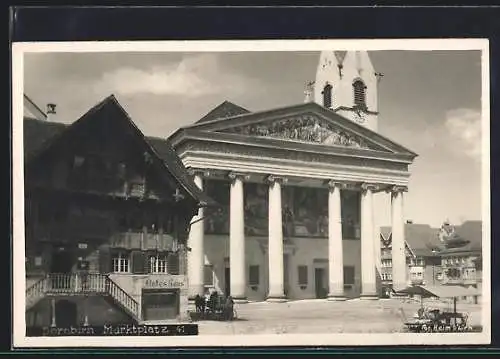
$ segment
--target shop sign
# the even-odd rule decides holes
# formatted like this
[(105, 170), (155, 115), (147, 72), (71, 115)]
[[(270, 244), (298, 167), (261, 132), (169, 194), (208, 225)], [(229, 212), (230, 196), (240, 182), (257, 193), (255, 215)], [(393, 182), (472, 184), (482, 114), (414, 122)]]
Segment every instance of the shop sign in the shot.
[(156, 289), (163, 289), (186, 288), (186, 278), (183, 276), (173, 276), (171, 277), (153, 278), (149, 278), (145, 280), (144, 285), (145, 288)]

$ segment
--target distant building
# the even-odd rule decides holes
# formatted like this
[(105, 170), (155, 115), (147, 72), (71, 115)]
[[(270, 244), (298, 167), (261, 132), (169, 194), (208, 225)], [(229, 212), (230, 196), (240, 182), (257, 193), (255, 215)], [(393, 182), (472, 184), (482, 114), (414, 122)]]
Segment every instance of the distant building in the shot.
[[(433, 228), (426, 224), (420, 224), (406, 223), (405, 228), (406, 260), (407, 261), (406, 276), (408, 285), (459, 285), (476, 288), (481, 285), (482, 279), (482, 221), (467, 221), (459, 226), (453, 226), (447, 221), (439, 228)], [(390, 289), (392, 284), (391, 237), (391, 227), (381, 227), (380, 231), (381, 247), (381, 277), (383, 287)]]
[(440, 240), (441, 248), (440, 252), (442, 272), (441, 282), (444, 284), (456, 284), (477, 287), (482, 281), (482, 221), (467, 221), (459, 226), (453, 226), (448, 223), (444, 223), (442, 227), (438, 230), (438, 236)]
[[(421, 224), (405, 223), (405, 240), (406, 270), (406, 281), (408, 285), (412, 284), (423, 285), (423, 284), (434, 285), (438, 283), (438, 275), (440, 272), (439, 241), (436, 236), (436, 230), (429, 225), (425, 224)], [(381, 277), (383, 286), (388, 289), (392, 288), (392, 261), (390, 257), (392, 246), (392, 235), (390, 227), (381, 227), (380, 231), (381, 247)]]
[(24, 113), (24, 118), (30, 119), (34, 119), (42, 121), (47, 120), (47, 114), (29, 97), (25, 94), (24, 95), (23, 100), (24, 110), (23, 115)]

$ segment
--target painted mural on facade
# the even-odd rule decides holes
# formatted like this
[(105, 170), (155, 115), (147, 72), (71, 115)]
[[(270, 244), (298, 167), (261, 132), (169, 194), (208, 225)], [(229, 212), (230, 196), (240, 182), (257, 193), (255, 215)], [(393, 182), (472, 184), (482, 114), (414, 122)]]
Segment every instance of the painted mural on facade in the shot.
[[(321, 237), (326, 238), (328, 234), (328, 190), (324, 188), (315, 188), (291, 186), (284, 186), (282, 190), (282, 209), (283, 237)], [(268, 236), (268, 186), (264, 183), (245, 183), (244, 190), (244, 203), (245, 233), (250, 236)], [(205, 230), (207, 234), (229, 234), (229, 183), (222, 181), (206, 181), (206, 190), (209, 195), (221, 204), (221, 208), (210, 214), (205, 223)], [(347, 239), (360, 239), (359, 229), (360, 219), (359, 193), (352, 191), (343, 191), (342, 199), (343, 237)]]

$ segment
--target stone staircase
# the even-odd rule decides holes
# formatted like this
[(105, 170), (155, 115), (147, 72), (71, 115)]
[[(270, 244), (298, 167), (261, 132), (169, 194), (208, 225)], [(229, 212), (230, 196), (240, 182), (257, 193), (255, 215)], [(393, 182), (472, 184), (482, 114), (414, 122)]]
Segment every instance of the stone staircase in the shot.
[(93, 273), (84, 274), (78, 273), (72, 273), (70, 274), (49, 274), (35, 283), (26, 290), (26, 310), (33, 308), (40, 300), (48, 296), (54, 296), (97, 295), (104, 296), (111, 300), (127, 314), (137, 322), (140, 322), (140, 307), (138, 302), (136, 301), (115, 282), (105, 274)]

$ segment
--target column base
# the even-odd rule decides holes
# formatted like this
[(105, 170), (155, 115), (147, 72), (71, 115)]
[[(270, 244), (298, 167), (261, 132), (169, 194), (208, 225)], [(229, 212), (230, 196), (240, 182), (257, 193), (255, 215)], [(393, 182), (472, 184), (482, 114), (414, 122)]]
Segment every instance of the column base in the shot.
[(240, 297), (232, 297), (232, 298), (234, 302), (235, 303), (239, 304), (243, 304), (248, 303), (248, 299), (246, 297), (242, 296)]
[(345, 301), (347, 299), (344, 295), (334, 294), (329, 294), (327, 298), (328, 301)]
[(361, 294), (360, 299), (365, 300), (378, 300), (379, 298), (380, 297), (376, 294)]
[(284, 296), (268, 296), (266, 300), (267, 302), (274, 303), (282, 303), (287, 302), (287, 298), (283, 295)]

